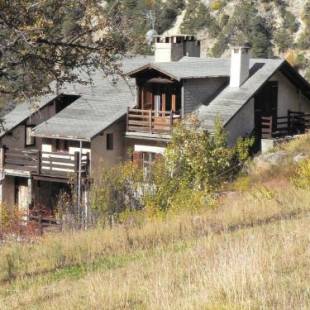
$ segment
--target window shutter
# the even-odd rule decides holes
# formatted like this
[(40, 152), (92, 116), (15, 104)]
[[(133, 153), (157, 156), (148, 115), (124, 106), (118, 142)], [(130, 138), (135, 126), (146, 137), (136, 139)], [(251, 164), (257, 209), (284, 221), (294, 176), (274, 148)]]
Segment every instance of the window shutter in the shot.
[(132, 159), (133, 163), (139, 166), (143, 165), (142, 164), (143, 154), (142, 152), (138, 152), (134, 151), (132, 155)]
[(155, 156), (155, 160), (160, 160), (161, 159), (163, 155), (159, 153), (156, 153)]

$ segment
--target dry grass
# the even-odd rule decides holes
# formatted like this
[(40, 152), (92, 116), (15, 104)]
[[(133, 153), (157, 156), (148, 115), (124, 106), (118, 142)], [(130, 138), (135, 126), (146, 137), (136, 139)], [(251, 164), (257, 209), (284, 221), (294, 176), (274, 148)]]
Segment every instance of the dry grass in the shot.
[[(155, 220), (139, 226), (120, 227), (109, 230), (98, 230), (62, 235), (53, 235), (47, 236), (33, 244), (16, 245), (12, 244), (2, 248), (0, 259), (1, 279), (0, 299), (1, 309), (84, 309), (94, 308), (111, 309), (250, 309), (254, 308), (305, 309), (310, 308), (310, 264), (309, 231), (310, 193), (289, 186), (285, 191), (270, 192), (263, 188), (257, 188), (249, 193), (226, 198), (223, 206), (217, 209), (201, 211), (199, 215), (182, 214), (167, 220)], [(11, 256), (13, 263), (10, 279), (8, 273), (8, 260)]]
[(48, 235), (32, 244), (9, 244), (1, 248), (0, 263), (0, 309), (184, 309), (310, 309), (310, 303), (310, 191), (295, 188), (286, 178), (285, 187), (281, 189), (275, 180), (268, 188), (262, 183), (252, 183), (250, 190), (231, 193), (221, 200), (220, 208), (202, 210), (194, 215), (184, 211), (179, 214), (171, 215), (166, 219), (143, 220), (143, 217), (136, 217), (128, 224), (108, 230), (97, 229), (85, 232), (68, 233), (61, 235)]

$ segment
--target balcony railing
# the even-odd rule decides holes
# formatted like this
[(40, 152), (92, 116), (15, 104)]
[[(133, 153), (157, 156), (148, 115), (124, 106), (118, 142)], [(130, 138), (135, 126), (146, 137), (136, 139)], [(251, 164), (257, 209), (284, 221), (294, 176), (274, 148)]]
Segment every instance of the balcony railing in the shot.
[[(78, 173), (79, 169), (79, 153), (77, 152), (73, 154), (66, 153), (62, 152), (42, 152), (41, 155), (40, 170), (39, 175), (55, 176), (56, 175), (61, 177), (69, 177), (74, 174)], [(86, 174), (88, 170), (88, 166), (89, 162), (88, 158), (88, 154), (82, 154), (81, 163), (81, 173)]]
[(8, 169), (24, 171), (31, 173), (37, 173), (39, 170), (39, 161), (40, 163), (39, 152), (36, 150), (10, 149), (4, 148), (1, 148), (1, 169)]
[(170, 134), (172, 130), (174, 124), (180, 120), (180, 116), (175, 113), (171, 112), (167, 112), (150, 110), (132, 109), (128, 109), (127, 118), (127, 132), (139, 132), (163, 134)]
[(80, 167), (79, 156), (79, 152), (72, 154), (61, 152), (42, 152), (38, 150), (9, 149), (2, 148), (1, 147), (1, 152), (0, 169), (8, 169), (26, 172), (35, 175), (68, 178), (73, 175), (78, 173), (81, 167), (81, 174), (85, 175), (88, 173), (89, 163), (89, 154), (82, 154)]
[(262, 117), (261, 124), (261, 138), (278, 138), (288, 136), (292, 136), (297, 134), (301, 134), (310, 129), (310, 114), (305, 113), (301, 112), (295, 112), (289, 110), (287, 116), (282, 116), (274, 118), (272, 116), (268, 117)]

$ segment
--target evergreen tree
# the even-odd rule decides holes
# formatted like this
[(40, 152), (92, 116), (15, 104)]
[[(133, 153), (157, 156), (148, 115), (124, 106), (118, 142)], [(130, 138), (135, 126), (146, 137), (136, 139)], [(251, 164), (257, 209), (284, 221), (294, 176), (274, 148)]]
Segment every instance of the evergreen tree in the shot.
[(200, 30), (207, 27), (208, 32), (212, 37), (216, 37), (219, 32), (219, 27), (216, 20), (210, 13), (209, 9), (199, 0), (189, 0), (187, 4), (186, 14), (185, 14), (183, 22), (181, 26), (181, 32), (187, 34), (196, 34)]

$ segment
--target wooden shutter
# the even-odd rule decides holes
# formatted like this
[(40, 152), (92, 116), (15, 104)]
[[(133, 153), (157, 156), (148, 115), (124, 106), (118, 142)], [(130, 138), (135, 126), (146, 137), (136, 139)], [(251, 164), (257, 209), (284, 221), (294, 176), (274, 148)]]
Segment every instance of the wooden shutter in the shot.
[(132, 159), (133, 163), (137, 165), (138, 166), (142, 166), (143, 154), (142, 152), (138, 152), (134, 151), (132, 155)]
[(163, 155), (160, 153), (156, 153), (155, 156), (155, 160), (160, 160), (161, 159)]

